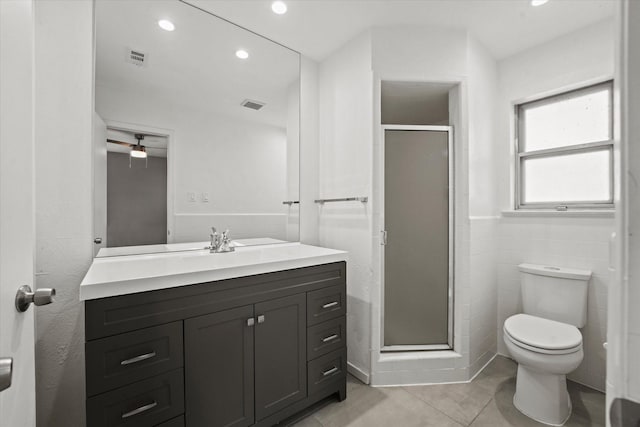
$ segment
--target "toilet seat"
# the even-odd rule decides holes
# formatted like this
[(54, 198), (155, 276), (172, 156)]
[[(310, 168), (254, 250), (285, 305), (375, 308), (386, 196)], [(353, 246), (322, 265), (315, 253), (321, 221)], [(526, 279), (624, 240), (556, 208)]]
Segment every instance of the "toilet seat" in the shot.
[(510, 317), (505, 321), (504, 326), (505, 337), (514, 344), (520, 347), (537, 353), (554, 355), (569, 354), (579, 351), (582, 347), (582, 336), (579, 330), (575, 326), (547, 319), (537, 317), (525, 314), (517, 314)]

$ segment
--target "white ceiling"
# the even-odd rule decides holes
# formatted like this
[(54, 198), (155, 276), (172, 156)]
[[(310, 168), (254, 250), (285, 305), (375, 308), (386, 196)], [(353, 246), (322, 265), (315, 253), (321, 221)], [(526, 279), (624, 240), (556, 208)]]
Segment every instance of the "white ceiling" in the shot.
[(284, 15), (276, 15), (270, 10), (271, 0), (186, 0), (191, 3), (293, 49), (319, 62), (355, 36), (372, 26), (405, 25), (435, 25), (459, 29), (465, 29), (486, 46), (496, 59), (501, 59), (612, 16), (615, 0), (551, 0), (543, 6), (531, 7), (530, 0), (287, 0), (288, 12)]

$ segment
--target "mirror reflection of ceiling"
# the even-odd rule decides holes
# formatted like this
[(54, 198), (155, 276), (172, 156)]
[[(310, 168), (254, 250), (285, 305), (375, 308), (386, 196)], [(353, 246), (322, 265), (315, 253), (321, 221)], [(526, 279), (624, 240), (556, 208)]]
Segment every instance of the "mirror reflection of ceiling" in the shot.
[[(285, 128), (287, 114), (287, 88), (298, 79), (299, 55), (292, 51), (187, 4), (177, 1), (159, 1), (137, 0), (118, 1), (98, 0), (96, 4), (97, 49), (96, 66), (96, 85), (131, 90), (137, 93), (150, 93), (174, 106), (183, 106)], [(145, 59), (143, 67), (125, 61), (129, 49), (145, 53)], [(267, 104), (257, 112), (240, 105), (247, 99)], [(176, 24), (173, 32), (162, 30), (157, 23), (165, 18)], [(235, 52), (239, 49), (245, 49), (250, 55), (246, 60), (237, 59)]]

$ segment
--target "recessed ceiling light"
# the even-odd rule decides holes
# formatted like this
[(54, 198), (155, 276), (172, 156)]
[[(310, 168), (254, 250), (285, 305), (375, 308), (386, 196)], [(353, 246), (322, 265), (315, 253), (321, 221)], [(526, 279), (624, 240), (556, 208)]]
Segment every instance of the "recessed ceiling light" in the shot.
[(249, 53), (246, 51), (242, 49), (236, 51), (236, 56), (241, 59), (246, 59), (249, 57)]
[(287, 12), (287, 8), (286, 4), (282, 1), (274, 1), (271, 7), (273, 12), (280, 15), (284, 14)]
[(171, 21), (162, 19), (164, 20), (158, 20), (158, 25), (164, 30), (169, 31), (173, 31), (175, 30), (175, 26)]
[(543, 5), (549, 1), (550, 0), (531, 0), (531, 5), (535, 7), (535, 6), (539, 6)]

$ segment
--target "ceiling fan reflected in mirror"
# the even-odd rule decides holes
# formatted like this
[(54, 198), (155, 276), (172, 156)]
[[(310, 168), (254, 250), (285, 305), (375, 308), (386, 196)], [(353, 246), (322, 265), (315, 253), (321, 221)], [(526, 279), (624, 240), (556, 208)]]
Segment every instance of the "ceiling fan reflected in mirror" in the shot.
[[(131, 167), (131, 158), (145, 159), (145, 169), (147, 166), (148, 156), (147, 151), (147, 147), (141, 144), (145, 137), (145, 135), (140, 133), (135, 133), (134, 136), (137, 141), (137, 144), (133, 144), (128, 142), (120, 141), (108, 138), (106, 142), (116, 144), (128, 147), (130, 148), (129, 155), (129, 167)], [(163, 148), (157, 147), (158, 150)]]

